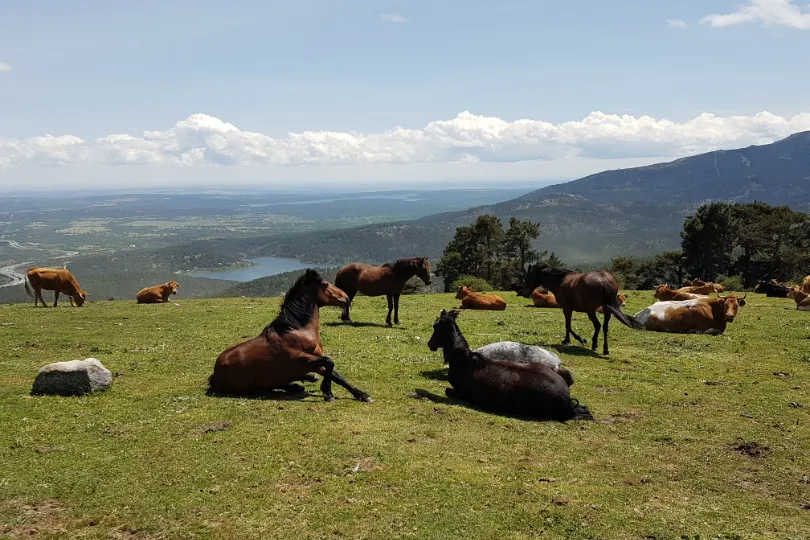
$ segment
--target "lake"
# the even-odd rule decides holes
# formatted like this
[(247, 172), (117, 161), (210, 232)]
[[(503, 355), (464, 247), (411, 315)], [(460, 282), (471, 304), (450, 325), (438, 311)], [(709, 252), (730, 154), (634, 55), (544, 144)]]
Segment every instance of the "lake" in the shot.
[(193, 272), (188, 275), (196, 277), (225, 280), (230, 280), (243, 282), (248, 281), (262, 277), (274, 275), (286, 272), (305, 269), (316, 265), (302, 263), (296, 259), (271, 257), (259, 257), (261, 258), (247, 259), (254, 264), (254, 266), (230, 270), (220, 271), (209, 271)]

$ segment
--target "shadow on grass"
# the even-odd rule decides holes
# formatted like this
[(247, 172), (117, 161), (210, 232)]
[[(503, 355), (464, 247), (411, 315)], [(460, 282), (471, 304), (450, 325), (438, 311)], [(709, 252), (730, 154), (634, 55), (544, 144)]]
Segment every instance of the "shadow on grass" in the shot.
[(601, 359), (605, 357), (585, 346), (577, 346), (556, 344), (550, 347), (556, 350), (556, 351), (575, 356), (599, 358)]
[(361, 328), (369, 327), (378, 328), (385, 328), (395, 330), (403, 330), (402, 326), (394, 326), (388, 327), (387, 325), (383, 324), (367, 322), (355, 322), (347, 323), (340, 321), (334, 321), (330, 322), (322, 323), (324, 326), (335, 327), (347, 326)]
[(281, 401), (323, 401), (323, 398), (319, 391), (308, 391), (302, 384), (292, 384), (286, 389), (275, 389), (247, 394), (233, 394), (215, 391), (207, 388), (205, 394), (210, 397), (232, 399), (264, 400)]
[(442, 404), (450, 406), (459, 406), (486, 414), (529, 422), (555, 422), (566, 423), (566, 422), (549, 418), (542, 418), (504, 412), (495, 412), (487, 410), (473, 404), (451, 397), (438, 395), (423, 389), (416, 388), (410, 396), (411, 398), (419, 400), (425, 399), (438, 404)]
[(428, 379), (440, 381), (448, 381), (448, 374), (446, 368), (441, 368), (434, 370), (428, 370), (420, 372), (420, 375)]

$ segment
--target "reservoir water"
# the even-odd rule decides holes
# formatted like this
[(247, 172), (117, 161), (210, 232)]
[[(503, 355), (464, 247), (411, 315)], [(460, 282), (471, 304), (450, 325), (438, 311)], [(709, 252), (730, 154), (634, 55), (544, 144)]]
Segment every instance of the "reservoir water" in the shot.
[(218, 271), (209, 271), (193, 272), (188, 275), (196, 277), (225, 280), (230, 280), (243, 282), (248, 281), (262, 277), (274, 275), (286, 272), (304, 269), (309, 267), (318, 266), (311, 264), (305, 264), (295, 259), (271, 257), (260, 257), (262, 258), (248, 259), (255, 266), (230, 270)]

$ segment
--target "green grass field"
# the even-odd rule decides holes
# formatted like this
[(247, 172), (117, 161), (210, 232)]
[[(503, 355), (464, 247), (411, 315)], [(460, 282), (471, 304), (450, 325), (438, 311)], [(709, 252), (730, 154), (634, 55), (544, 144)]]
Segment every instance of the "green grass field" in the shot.
[[(513, 539), (538, 538), (810, 538), (810, 313), (796, 312), (790, 300), (753, 296), (723, 337), (639, 333), (612, 321), (610, 358), (603, 358), (576, 346), (559, 351), (575, 377), (572, 395), (591, 408), (596, 422), (544, 423), (497, 416), (458, 404), (420, 399), (417, 388), (442, 396), (447, 385), (440, 355), (427, 349), (432, 323), (440, 310), (458, 305), (451, 295), (403, 296), (400, 328), (336, 325), (338, 311), (322, 310), (322, 333), (326, 350), (347, 379), (373, 396), (374, 404), (359, 403), (337, 386), (335, 403), (323, 402), (316, 383), (304, 399), (240, 399), (207, 397), (204, 390), (216, 356), (227, 346), (257, 334), (276, 314), (278, 299), (177, 300), (177, 305), (138, 305), (133, 302), (93, 302), (82, 308), (35, 309), (30, 305), (0, 305), (0, 538), (220, 538)], [(557, 347), (563, 336), (562, 312), (525, 308), (526, 300), (504, 292), (509, 308), (504, 312), (463, 312), (458, 323), (473, 348), (502, 339)], [(108, 393), (80, 398), (34, 397), (28, 395), (37, 369), (49, 362), (95, 357), (118, 375)], [(357, 322), (383, 323), (385, 299), (359, 297), (352, 314)], [(651, 292), (633, 292), (624, 311), (634, 313), (652, 302)], [(578, 313), (574, 327), (590, 337), (590, 322)]]

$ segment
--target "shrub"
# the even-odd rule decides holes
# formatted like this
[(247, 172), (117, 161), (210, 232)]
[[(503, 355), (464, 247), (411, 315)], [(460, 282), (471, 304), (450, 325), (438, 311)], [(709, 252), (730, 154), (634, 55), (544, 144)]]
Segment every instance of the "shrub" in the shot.
[(716, 282), (724, 286), (727, 291), (744, 291), (744, 286), (742, 280), (740, 276), (727, 276), (721, 275), (717, 277)]
[(491, 286), (485, 279), (467, 275), (463, 275), (454, 281), (451, 286), (450, 292), (454, 292), (463, 285), (469, 287), (476, 292), (484, 292), (492, 290)]

